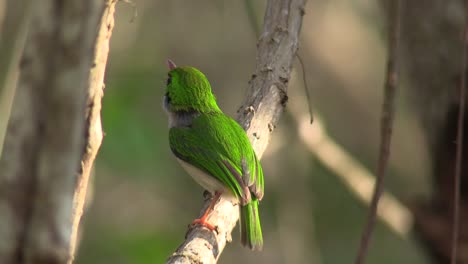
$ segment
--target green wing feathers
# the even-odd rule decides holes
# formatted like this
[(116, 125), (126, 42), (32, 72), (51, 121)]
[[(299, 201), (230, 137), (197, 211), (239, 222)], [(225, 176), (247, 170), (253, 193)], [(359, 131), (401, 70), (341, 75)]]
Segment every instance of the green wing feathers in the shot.
[(244, 197), (245, 185), (260, 201), (263, 196), (264, 185), (262, 167), (259, 162), (244, 130), (232, 119), (226, 116), (222, 113), (212, 113), (210, 114), (203, 114), (195, 118), (191, 127), (171, 128), (169, 132), (170, 147), (174, 154), (179, 158), (207, 172), (215, 178), (219, 180), (239, 197)]
[(170, 129), (169, 134), (170, 147), (174, 154), (179, 158), (206, 172), (221, 182), (239, 198), (242, 206), (241, 213), (241, 225), (242, 243), (252, 249), (261, 249), (263, 242), (258, 210), (258, 202), (263, 198), (264, 186), (263, 171), (245, 132), (236, 121), (220, 112), (203, 113), (194, 119), (190, 127), (175, 127)]

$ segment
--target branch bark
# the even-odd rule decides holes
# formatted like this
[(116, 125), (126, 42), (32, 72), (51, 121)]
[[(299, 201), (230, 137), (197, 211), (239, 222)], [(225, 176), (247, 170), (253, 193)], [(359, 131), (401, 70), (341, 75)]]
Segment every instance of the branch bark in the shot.
[[(274, 129), (287, 102), (287, 89), (293, 60), (298, 47), (299, 37), (304, 11), (305, 0), (268, 0), (264, 20), (263, 32), (258, 42), (256, 69), (249, 83), (249, 88), (245, 99), (238, 112), (237, 120), (246, 131), (258, 156), (261, 157), (268, 144), (271, 134)], [(226, 197), (222, 196), (208, 220), (220, 230), (217, 234), (196, 226), (188, 232), (185, 240), (169, 259), (167, 263), (216, 263), (227, 242), (231, 240), (231, 233), (239, 217), (239, 210), (237, 201), (233, 201)], [(209, 205), (206, 201), (204, 208)]]
[(69, 258), (72, 203), (77, 170), (81, 156), (83, 145), (85, 101), (89, 71), (91, 65), (93, 45), (95, 41), (99, 14), (102, 10), (103, 2), (90, 0), (74, 1), (61, 1), (45, 0), (35, 3), (26, 46), (21, 59), (20, 68), (21, 72), (5, 139), (3, 154), (0, 161), (0, 232), (2, 239), (0, 243), (0, 263), (65, 263)]
[(94, 48), (94, 59), (90, 73), (89, 80), (87, 101), (85, 117), (86, 118), (84, 139), (86, 144), (84, 149), (74, 195), (73, 199), (72, 224), (72, 229), (70, 245), (70, 256), (69, 264), (73, 262), (78, 241), (79, 229), (80, 221), (83, 214), (84, 208), (87, 198), (88, 185), (94, 161), (103, 140), (103, 134), (101, 120), (101, 100), (103, 96), (105, 70), (107, 63), (110, 41), (114, 24), (114, 20), (115, 6), (118, 0), (106, 0), (104, 10), (102, 14), (97, 38)]

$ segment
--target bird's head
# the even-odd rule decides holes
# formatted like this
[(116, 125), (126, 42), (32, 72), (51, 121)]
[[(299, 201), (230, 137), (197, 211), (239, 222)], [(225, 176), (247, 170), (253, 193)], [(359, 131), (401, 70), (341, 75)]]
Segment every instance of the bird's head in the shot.
[(173, 61), (169, 60), (167, 62), (169, 69), (166, 87), (166, 92), (164, 98), (164, 107), (168, 112), (185, 111), (195, 111), (205, 113), (209, 112), (220, 111), (216, 103), (216, 99), (211, 90), (211, 86), (208, 80), (204, 74), (196, 68), (187, 66), (177, 67)]

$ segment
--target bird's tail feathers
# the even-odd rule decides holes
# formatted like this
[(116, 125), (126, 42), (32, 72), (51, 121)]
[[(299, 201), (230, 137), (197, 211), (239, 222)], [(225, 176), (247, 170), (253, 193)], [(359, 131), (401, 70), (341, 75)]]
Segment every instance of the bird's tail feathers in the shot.
[(252, 250), (256, 250), (260, 251), (263, 247), (263, 240), (260, 219), (258, 211), (258, 205), (259, 201), (255, 198), (253, 196), (251, 202), (241, 207), (241, 213), (240, 217), (241, 241), (243, 245), (248, 247)]

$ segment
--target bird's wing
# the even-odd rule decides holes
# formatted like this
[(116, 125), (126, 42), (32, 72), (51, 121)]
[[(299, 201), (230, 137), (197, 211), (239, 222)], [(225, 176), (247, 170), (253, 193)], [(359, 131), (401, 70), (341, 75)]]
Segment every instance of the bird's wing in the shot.
[(262, 168), (258, 160), (245, 132), (237, 122), (221, 113), (215, 113), (211, 114), (203, 114), (195, 118), (190, 127), (171, 128), (169, 134), (170, 142), (170, 146), (173, 152), (178, 158), (183, 160), (206, 172), (221, 182), (240, 198), (243, 204), (250, 202), (251, 198), (251, 192), (259, 201), (263, 196), (264, 184)]

